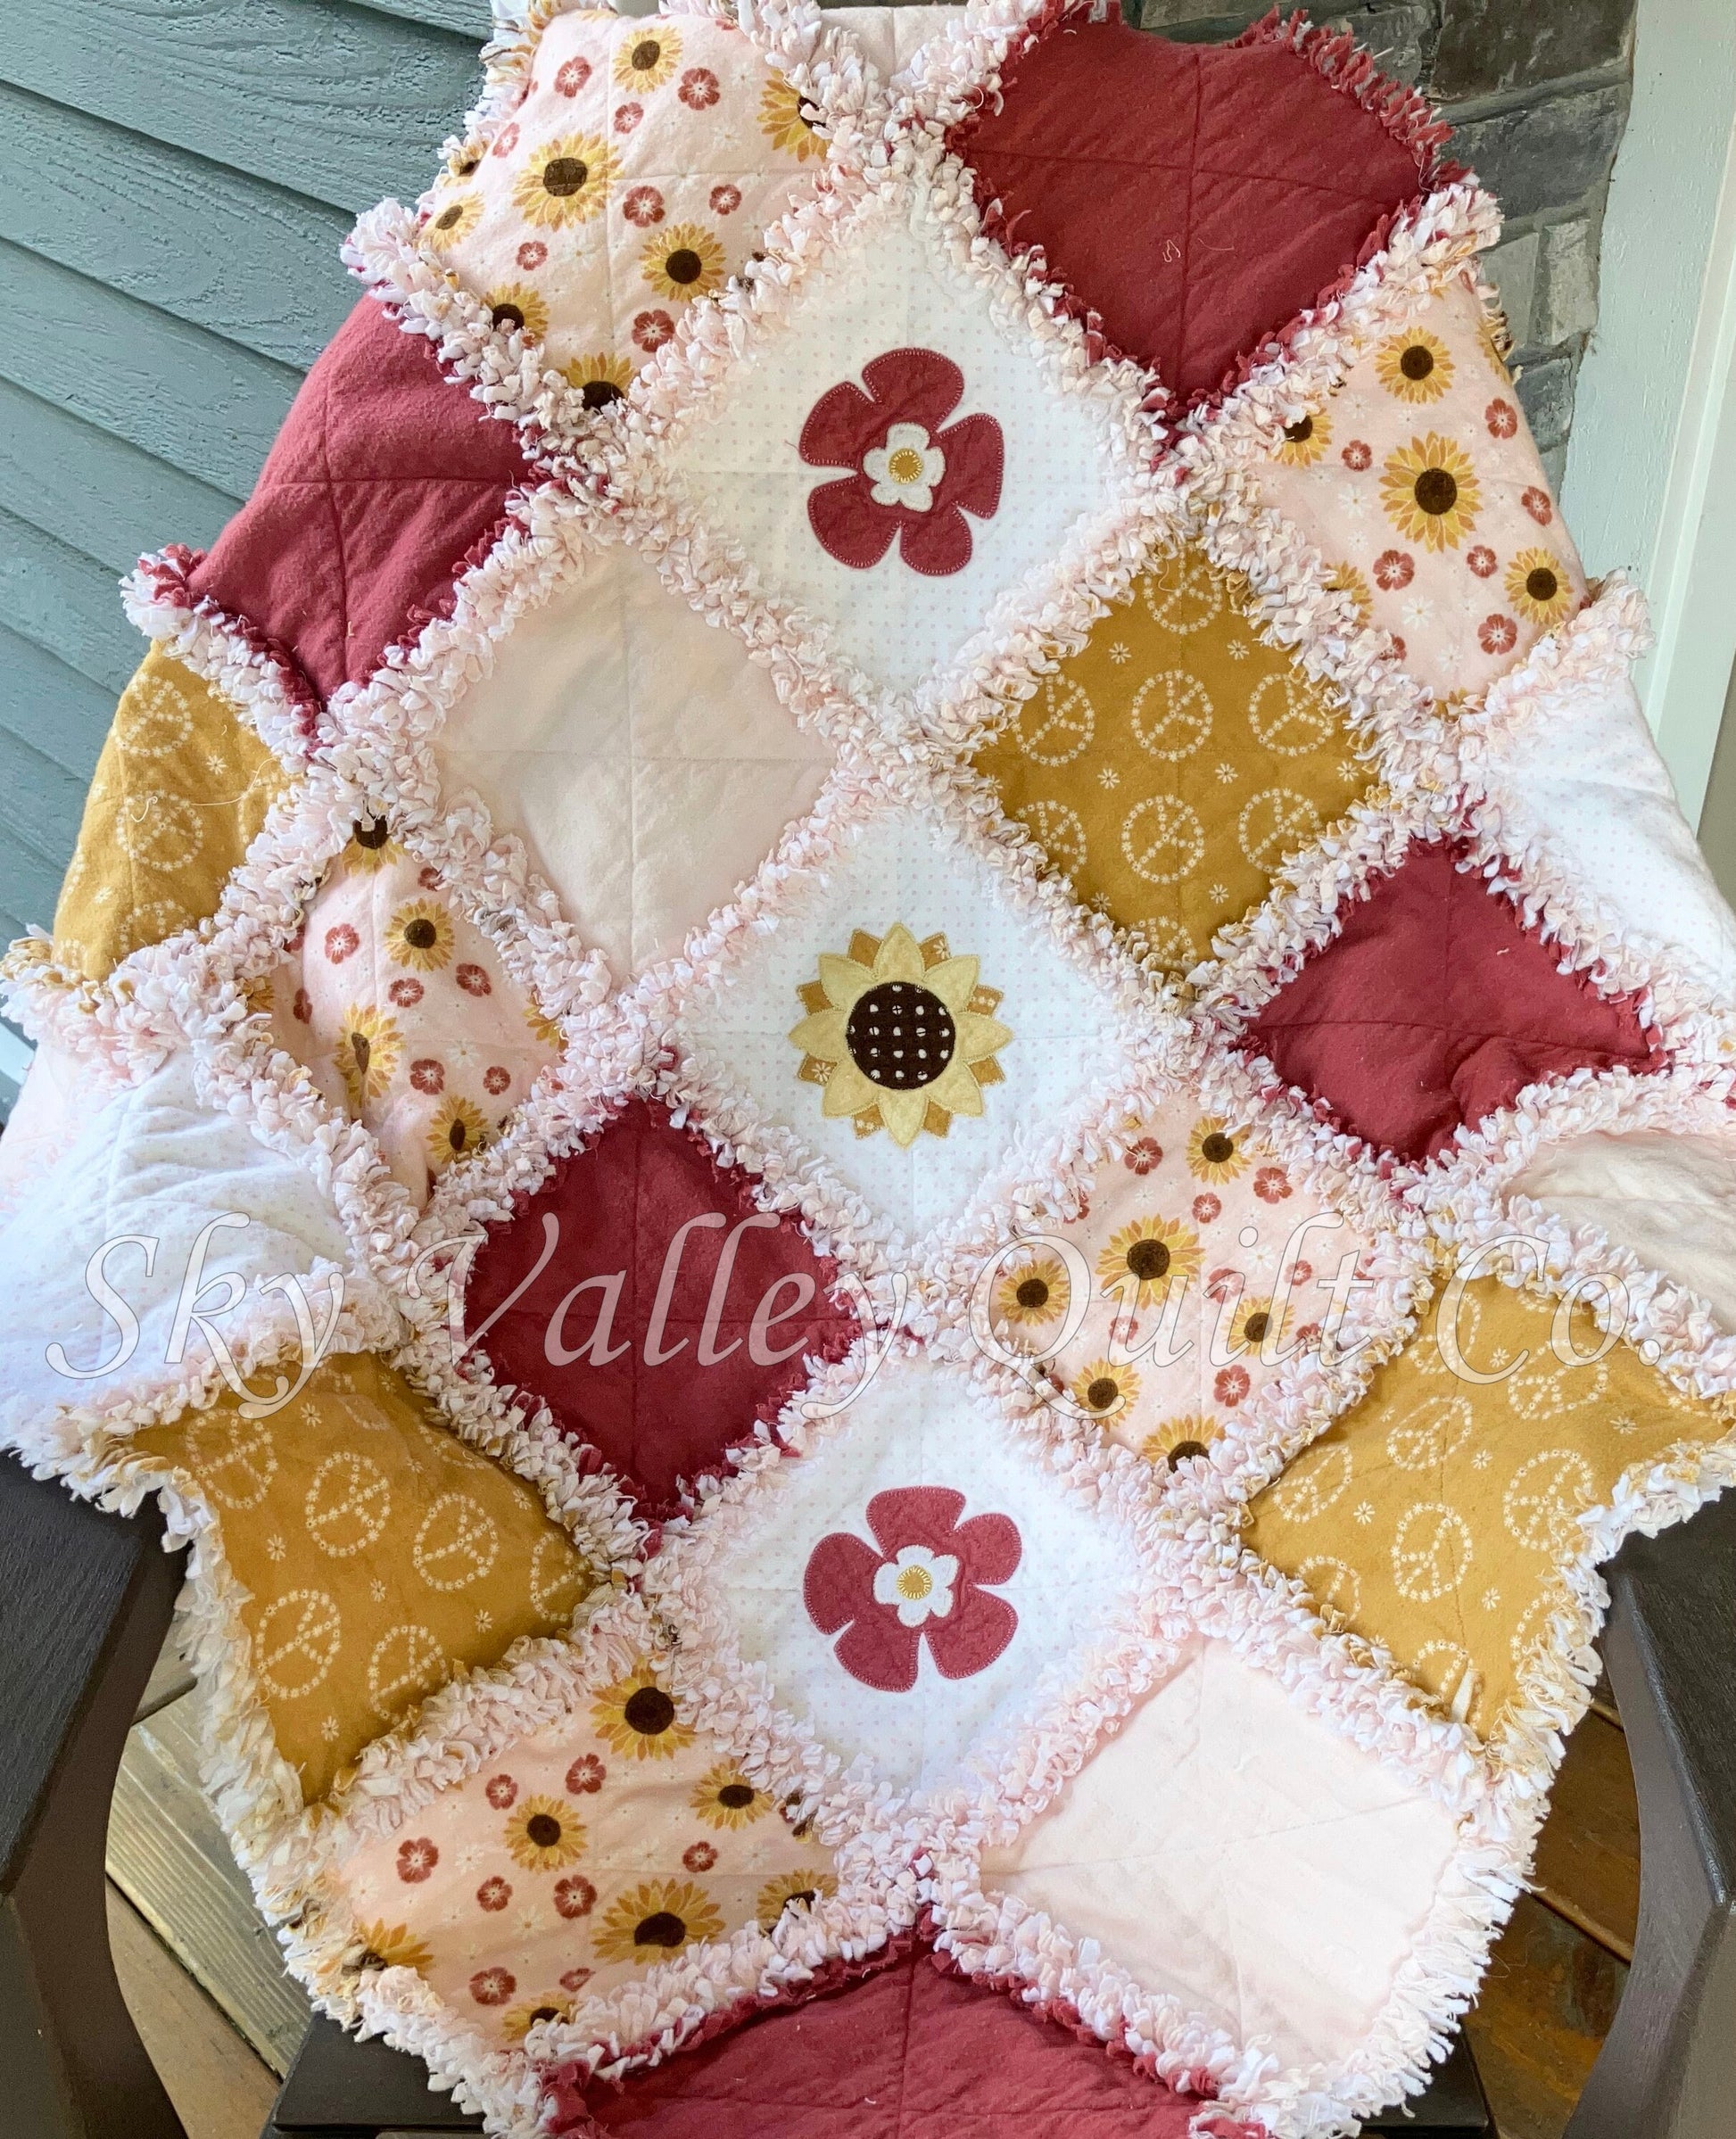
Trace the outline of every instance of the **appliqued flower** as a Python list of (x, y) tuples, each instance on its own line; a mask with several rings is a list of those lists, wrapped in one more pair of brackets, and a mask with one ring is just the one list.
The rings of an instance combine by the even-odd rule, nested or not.
[(436, 1173), (484, 1144), (491, 1136), (490, 1123), (473, 1102), (456, 1093), (446, 1098), (430, 1119), (425, 1136), (426, 1151), (430, 1168)]
[(743, 1828), (773, 1809), (773, 1798), (752, 1784), (732, 1763), (723, 1762), (711, 1768), (694, 1788), (690, 1798), (690, 1806), (702, 1821), (716, 1829)]
[(442, 905), (425, 899), (401, 906), (393, 913), (385, 932), (385, 950), (393, 963), (426, 972), (439, 970), (450, 961), (454, 949), (454, 933), (450, 915)]
[(484, 1879), (476, 1888), (475, 1897), (478, 1906), (486, 1912), (496, 1913), (505, 1910), (511, 1901), (512, 1887), (505, 1879), (496, 1875)]
[(722, 1915), (701, 1887), (690, 1880), (657, 1879), (643, 1881), (612, 1902), (591, 1935), (594, 1950), (602, 1960), (649, 1965), (692, 1943), (719, 1937), (724, 1928)]
[(682, 1861), (683, 1868), (691, 1873), (701, 1874), (714, 1868), (717, 1861), (717, 1851), (712, 1845), (703, 1842), (699, 1842), (689, 1846), (683, 1852)]
[(794, 155), (799, 162), (825, 153), (825, 142), (814, 130), (810, 108), (788, 78), (774, 73), (763, 91), (758, 114), (758, 126), (776, 149)]
[(482, 215), (481, 197), (473, 192), (462, 192), (436, 202), (421, 230), (423, 238), (430, 249), (442, 252), (454, 248), (475, 228)]
[(1095, 1273), (1101, 1292), (1118, 1298), (1125, 1311), (1164, 1302), (1173, 1284), (1196, 1276), (1202, 1265), (1198, 1237), (1178, 1221), (1155, 1215), (1137, 1219), (1115, 1232), (1097, 1257)]
[(1275, 449), (1274, 457), (1281, 464), (1292, 466), (1310, 466), (1320, 460), (1327, 451), (1332, 434), (1330, 417), (1323, 410), (1313, 414), (1306, 413), (1283, 428), (1282, 442)]
[(716, 236), (695, 222), (675, 224), (648, 244), (641, 255), (641, 270), (646, 281), (663, 297), (683, 302), (690, 301), (720, 287), (724, 278), (726, 259)]
[(1548, 526), (1554, 519), (1554, 505), (1547, 491), (1536, 486), (1529, 486), (1521, 492), (1521, 503), (1526, 511), (1539, 525)]
[(845, 956), (822, 953), (818, 979), (798, 990), (808, 1014), (788, 1036), (803, 1054), (799, 1078), (823, 1086), (823, 1117), (851, 1119), (859, 1136), (886, 1127), (899, 1147), (908, 1147), (922, 1131), (944, 1136), (955, 1116), (982, 1114), (981, 1086), (1004, 1078), (996, 1055), (1014, 1036), (991, 1015), (1002, 999), (998, 991), (980, 986), (976, 957), (952, 957), (944, 937), (933, 936), (921, 943), (899, 922), (880, 939), (857, 930)]
[(1401, 535), (1435, 551), (1457, 547), (1476, 524), (1481, 503), (1480, 485), (1469, 457), (1453, 441), (1432, 432), (1390, 454), (1381, 473), (1382, 502), (1389, 518)]
[(649, 25), (638, 36), (628, 35), (616, 47), (613, 70), (616, 83), (640, 93), (649, 93), (671, 78), (680, 62), (682, 45), (677, 30), (659, 20)]
[(432, 1964), (434, 1956), (430, 1948), (402, 1924), (388, 1926), (383, 1921), (358, 1926), (362, 1950), (355, 1966), (366, 1971), (401, 1966), (422, 1971)]
[(1066, 1270), (1055, 1257), (1045, 1255), (1004, 1271), (997, 1283), (996, 1297), (996, 1322), (1002, 1325), (1033, 1326), (1047, 1324), (1066, 1313), (1070, 1301), (1070, 1286)]
[(691, 1729), (678, 1721), (674, 1702), (648, 1664), (641, 1664), (635, 1670), (599, 1694), (591, 1704), (591, 1722), (596, 1732), (618, 1753), (642, 1760), (669, 1757), (693, 1739)]
[(1251, 1161), (1243, 1147), (1243, 1133), (1219, 1118), (1203, 1118), (1196, 1122), (1186, 1143), (1186, 1163), (1195, 1178), (1216, 1185), (1232, 1179), (1244, 1171)]
[(522, 2041), (532, 2027), (547, 2021), (564, 2020), (570, 2018), (574, 2001), (568, 1996), (543, 1994), (534, 1999), (508, 2009), (500, 2018), (501, 2033), (510, 2041)]
[(1004, 1514), (981, 1514), (962, 1521), (965, 1497), (951, 1489), (924, 1486), (881, 1491), (869, 1501), (864, 1516), (876, 1545), (846, 1531), (822, 1537), (808, 1558), (803, 1598), (811, 1619), (823, 1634), (839, 1636), (833, 1649), (839, 1662), (857, 1681), (885, 1691), (905, 1691), (916, 1683), (920, 1649), (925, 1641), (936, 1668), (947, 1679), (963, 1679), (984, 1670), (1004, 1651), (1017, 1629), (1017, 1613), (993, 1588), (1012, 1579), (1023, 1556), (1018, 1529)]
[(564, 62), (555, 76), (555, 88), (558, 94), (570, 99), (577, 96), (590, 78), (592, 70), (590, 62), (581, 55)]
[(721, 100), (721, 87), (716, 74), (709, 69), (697, 67), (688, 70), (682, 76), (676, 91), (682, 102), (690, 109), (697, 111), (710, 109)]
[(575, 133), (541, 145), (516, 182), (513, 199), (520, 213), (533, 225), (556, 229), (574, 227), (594, 219), (602, 211), (609, 189), (620, 174), (615, 150), (599, 137)]
[(847, 478), (820, 484), (808, 494), (807, 511), (812, 530), (828, 554), (851, 568), (868, 569), (879, 563), (897, 537), (903, 563), (930, 576), (947, 576), (965, 567), (974, 543), (964, 513), (989, 519), (999, 507), (1004, 445), (1001, 425), (991, 415), (973, 414), (947, 424), (965, 392), (964, 375), (951, 359), (932, 351), (903, 348), (877, 356), (863, 368), (864, 388), (848, 380), (828, 389), (807, 415), (798, 446), (807, 466), (849, 469)]
[(1372, 450), (1367, 442), (1352, 438), (1343, 449), (1341, 458), (1345, 467), (1354, 472), (1366, 471), (1372, 464)]
[(490, 1805), (498, 1810), (508, 1809), (515, 1803), (517, 1794), (517, 1785), (512, 1777), (506, 1774), (498, 1774), (490, 1778), (484, 1787), (484, 1794)]
[(1498, 611), (1486, 616), (1479, 626), (1477, 633), (1478, 643), (1484, 651), (1491, 655), (1500, 655), (1511, 651), (1517, 643), (1517, 628), (1514, 619)]
[(1253, 1193), (1262, 1202), (1274, 1204), (1289, 1198), (1293, 1192), (1287, 1175), (1282, 1168), (1274, 1164), (1257, 1168), (1252, 1184)]
[(502, 332), (517, 332), (533, 339), (541, 339), (548, 332), (549, 318), (547, 307), (537, 293), (526, 285), (517, 284), (485, 292), (483, 301), (489, 310), (492, 325)]
[(1415, 404), (1432, 402), (1444, 395), (1453, 383), (1454, 365), (1445, 344), (1431, 333), (1418, 330), (1392, 336), (1380, 346), (1375, 359), (1376, 375), (1381, 385), (1398, 399)]
[(1408, 553), (1396, 549), (1387, 549), (1377, 555), (1372, 568), (1376, 583), (1385, 591), (1400, 591), (1410, 583), (1415, 574), (1415, 561)]
[(1140, 1443), (1139, 1453), (1149, 1462), (1174, 1469), (1184, 1461), (1206, 1456), (1211, 1444), (1221, 1437), (1223, 1429), (1219, 1422), (1207, 1415), (1192, 1412), (1162, 1422)]
[(756, 1902), (756, 1915), (760, 1929), (769, 1935), (790, 1907), (810, 1911), (821, 1897), (836, 1895), (839, 1883), (831, 1873), (812, 1867), (782, 1873), (766, 1883), (760, 1890)]
[(1498, 567), (1498, 558), (1495, 552), (1486, 545), (1477, 544), (1467, 551), (1465, 561), (1468, 569), (1477, 577), (1485, 578), (1492, 576)]
[(383, 1094), (390, 1083), (401, 1053), (401, 1039), (395, 1020), (369, 1005), (352, 1005), (345, 1012), (334, 1049), (336, 1060), (351, 1106), (358, 1108)]
[(643, 310), (634, 316), (632, 327), (632, 338), (635, 345), (649, 354), (654, 353), (673, 337), (674, 329), (672, 316), (659, 309)]
[(1547, 630), (1564, 619), (1574, 607), (1574, 591), (1558, 558), (1545, 548), (1532, 548), (1520, 551), (1509, 563), (1503, 583), (1509, 601), (1520, 615)]
[(526, 1798), (513, 1810), (503, 1829), (502, 1841), (512, 1859), (525, 1870), (542, 1871), (563, 1871), (583, 1853), (584, 1829), (571, 1807), (560, 1799), (539, 1795)]
[(1196, 1224), (1203, 1226), (1211, 1224), (1221, 1215), (1222, 1208), (1221, 1199), (1208, 1191), (1194, 1197), (1191, 1206), (1191, 1213)]
[(1226, 1408), (1233, 1408), (1239, 1405), (1251, 1389), (1251, 1378), (1244, 1367), (1230, 1365), (1216, 1374), (1213, 1387), (1214, 1400)]

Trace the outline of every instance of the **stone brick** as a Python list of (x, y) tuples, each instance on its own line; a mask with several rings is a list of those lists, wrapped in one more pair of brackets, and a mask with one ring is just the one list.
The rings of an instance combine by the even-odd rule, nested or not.
[(1447, 153), (1474, 169), (1485, 186), (1496, 195), (1507, 215), (1517, 219), (1579, 201), (1607, 178), (1627, 114), (1629, 86), (1621, 81), (1575, 92), (1458, 125)]
[(1533, 321), (1543, 244), (1542, 234), (1534, 230), (1503, 243), (1481, 258), (1483, 270), (1498, 292), (1515, 346), (1525, 346), (1534, 339), (1550, 343), (1557, 337), (1533, 335)]
[(1543, 468), (1548, 486), (1554, 496), (1558, 500), (1561, 494), (1568, 449), (1567, 440), (1563, 440), (1559, 444), (1540, 451), (1539, 457)]
[[(1375, 0), (1372, 5), (1349, 7), (1328, 16), (1321, 12), (1315, 17), (1335, 29), (1350, 29), (1385, 74), (1414, 85), (1420, 78), (1436, 16), (1433, 0)], [(1233, 37), (1269, 12), (1269, 6), (1254, 0), (1232, 7), (1201, 5), (1201, 0), (1129, 0), (1125, 12), (1140, 28), (1159, 32), (1178, 42), (1222, 42)], [(1287, 3), (1282, 10), (1286, 14), (1298, 11)]]
[(1575, 366), (1572, 357), (1559, 354), (1521, 364), (1517, 384), (1518, 396), (1539, 448), (1545, 450), (1565, 442), (1571, 425)]
[(1636, 0), (1443, 0), (1440, 37), (1430, 89), (1438, 99), (1467, 99), (1574, 75), (1614, 63), (1623, 58)]
[(1590, 333), (1597, 319), (1599, 255), (1591, 220), (1582, 217), (1545, 227), (1542, 234), (1544, 257), (1537, 301), (1525, 339), (1542, 346), (1553, 346)]

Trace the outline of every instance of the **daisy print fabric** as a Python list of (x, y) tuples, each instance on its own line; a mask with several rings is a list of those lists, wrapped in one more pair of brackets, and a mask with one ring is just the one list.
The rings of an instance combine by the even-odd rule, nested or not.
[(1296, 12), (1217, 45), (1172, 43), (1082, 0), (867, 10), (667, 0), (654, 12), (500, 0), (475, 106), (417, 204), (368, 211), (345, 248), (364, 293), (293, 407), (256, 492), (205, 557), (167, 546), (125, 583), (141, 642), (56, 918), (5, 954), (3, 1006), (38, 1052), (0, 1152), (0, 1260), (29, 1294), (2, 1349), (0, 1448), (120, 1506), (153, 1492), (186, 1558), (215, 1813), (318, 2011), (416, 2056), (493, 2139), (720, 2139), (976, 2126), (1195, 2139), (1341, 2139), (1427, 2090), (1524, 1884), (1567, 1736), (1587, 1707), (1610, 1556), (1686, 1518), (1736, 1476), (1736, 1254), (1719, 1224), (1656, 1221), (1725, 1210), (1736, 1068), (1735, 921), (1699, 856), (1632, 688), (1645, 605), (1623, 574), (1588, 585), (1530, 440), (1481, 259), (1501, 221), (1424, 100)]

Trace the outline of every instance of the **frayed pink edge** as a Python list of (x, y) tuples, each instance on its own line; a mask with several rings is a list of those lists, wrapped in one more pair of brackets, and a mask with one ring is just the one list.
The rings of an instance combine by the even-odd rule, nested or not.
[(1424, 190), (1434, 190), (1466, 175), (1461, 168), (1443, 162), (1438, 153), (1451, 136), (1451, 125), (1438, 117), (1423, 92), (1382, 74), (1350, 30), (1337, 31), (1311, 24), (1304, 11), (1282, 18), (1277, 6), (1227, 45), (1224, 49), (1242, 49), (1267, 44), (1290, 49), (1307, 61), (1330, 87), (1348, 96), (1377, 119), (1390, 136), (1416, 158)]
[[(713, 2011), (676, 2047), (673, 2054), (687, 2054), (760, 2016), (798, 2007), (881, 1972), (930, 1943), (925, 1920), (906, 1932), (892, 1934), (875, 1953), (855, 1961), (834, 1956), (803, 1982)], [(585, 2095), (591, 2087), (602, 2083), (619, 2094), (631, 2090), (632, 2078), (599, 2082), (580, 2065), (569, 2064), (550, 2069), (543, 2103), (550, 2139), (604, 2139), (604, 2135), (585, 2107)], [(657, 2052), (661, 2042), (639, 2045), (624, 2053), (627, 2057)]]
[(276, 671), (286, 700), (294, 707), (298, 731), (311, 751), (320, 745), (324, 701), (302, 668), (292, 649), (239, 614), (226, 610), (207, 596), (194, 596), (190, 584), (191, 575), (208, 553), (175, 543), (140, 557), (135, 584), (161, 602), (184, 609), (244, 647), (250, 654)]

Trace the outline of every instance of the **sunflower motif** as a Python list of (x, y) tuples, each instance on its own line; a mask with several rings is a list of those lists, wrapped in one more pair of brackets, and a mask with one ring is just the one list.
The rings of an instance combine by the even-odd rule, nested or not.
[(1139, 1396), (1140, 1378), (1132, 1368), (1100, 1359), (1086, 1366), (1070, 1385), (1069, 1393), (1079, 1408), (1101, 1417), (1113, 1416), (1129, 1408)]
[(1220, 1118), (1210, 1117), (1197, 1120), (1188, 1138), (1186, 1155), (1189, 1171), (1197, 1179), (1215, 1185), (1231, 1179), (1244, 1170), (1250, 1162), (1243, 1132)]
[(530, 339), (541, 340), (548, 332), (549, 316), (546, 304), (535, 291), (522, 284), (513, 284), (489, 290), (482, 300), (489, 310), (492, 326), (504, 333), (517, 332)]
[(723, 248), (715, 235), (695, 222), (678, 223), (656, 235), (641, 252), (641, 274), (661, 297), (685, 302), (706, 295), (719, 287), (724, 278), (725, 262)]
[(1070, 1301), (1070, 1285), (1066, 1269), (1057, 1259), (1045, 1255), (1003, 1273), (996, 1292), (996, 1321), (1004, 1325), (1037, 1326), (1048, 1323), (1066, 1313)]
[(836, 1895), (839, 1887), (836, 1878), (831, 1873), (816, 1868), (802, 1868), (778, 1875), (761, 1888), (756, 1903), (756, 1917), (761, 1930), (769, 1936), (792, 1904), (810, 1911), (820, 1898)]
[(1480, 486), (1470, 459), (1453, 441), (1432, 432), (1390, 454), (1382, 472), (1382, 501), (1388, 516), (1401, 536), (1436, 551), (1457, 547), (1475, 525), (1481, 503)]
[(422, 228), (422, 237), (430, 249), (442, 252), (454, 249), (475, 227), (482, 217), (483, 204), (479, 195), (471, 192), (458, 192), (436, 202)]
[(1332, 422), (1323, 409), (1314, 413), (1305, 413), (1298, 419), (1284, 427), (1282, 442), (1275, 450), (1273, 458), (1284, 465), (1303, 467), (1316, 463), (1325, 455), (1332, 436)]
[(401, 1039), (394, 1019), (368, 1005), (351, 1005), (344, 1013), (334, 1052), (352, 1108), (382, 1096), (390, 1083), (401, 1054)]
[(535, 1871), (561, 1871), (584, 1854), (584, 1829), (576, 1813), (563, 1799), (539, 1795), (524, 1798), (515, 1805), (503, 1828), (502, 1843), (515, 1862), (525, 1870)]
[(549, 1046), (558, 1048), (564, 1045), (564, 1036), (558, 1024), (545, 1012), (534, 1000), (525, 1001), (524, 1011), (525, 1022), (533, 1036)]
[(621, 400), (634, 377), (632, 367), (626, 359), (605, 351), (567, 362), (560, 368), (561, 376), (580, 392), (585, 409), (593, 412), (608, 407)]
[(669, 1757), (692, 1741), (693, 1730), (678, 1720), (673, 1700), (649, 1664), (641, 1663), (635, 1670), (600, 1692), (592, 1702), (591, 1717), (594, 1729), (618, 1753), (642, 1760)]
[(660, 87), (671, 78), (679, 63), (682, 48), (677, 30), (662, 22), (649, 23), (641, 34), (625, 38), (616, 48), (613, 70), (616, 83), (632, 90), (645, 94)]
[(1126, 1311), (1166, 1301), (1172, 1284), (1198, 1275), (1202, 1258), (1197, 1235), (1178, 1221), (1153, 1216), (1137, 1219), (1116, 1232), (1097, 1256), (1096, 1273), (1101, 1292), (1119, 1297)]
[(1239, 1303), (1232, 1319), (1229, 1338), (1231, 1348), (1258, 1352), (1266, 1346), (1275, 1352), (1283, 1346), (1293, 1318), (1288, 1309), (1273, 1297), (1244, 1297)]
[(1451, 387), (1454, 375), (1454, 364), (1447, 347), (1433, 334), (1419, 330), (1393, 335), (1380, 345), (1375, 359), (1377, 380), (1387, 392), (1403, 401), (1419, 405), (1439, 400)]
[(385, 948), (393, 964), (426, 972), (437, 970), (449, 962), (454, 950), (454, 934), (451, 918), (445, 908), (434, 901), (422, 900), (405, 904), (393, 913), (385, 932)]
[(690, 1799), (690, 1806), (706, 1824), (717, 1829), (743, 1828), (773, 1809), (774, 1799), (751, 1783), (732, 1763), (723, 1762), (714, 1765), (695, 1787)]
[(599, 138), (576, 133), (543, 144), (533, 154), (516, 183), (513, 201), (528, 223), (541, 227), (565, 228), (587, 222), (602, 211), (608, 189), (620, 175), (614, 150)]
[(387, 821), (383, 817), (358, 820), (354, 826), (351, 839), (343, 850), (343, 861), (350, 870), (371, 873), (403, 859), (403, 850), (391, 836)]
[(886, 1127), (899, 1147), (908, 1147), (922, 1131), (945, 1136), (955, 1116), (983, 1113), (980, 1086), (1004, 1079), (996, 1055), (1014, 1036), (990, 1014), (1002, 1001), (999, 991), (979, 986), (976, 957), (952, 957), (943, 935), (919, 943), (901, 921), (880, 939), (858, 929), (845, 956), (822, 953), (818, 978), (798, 990), (808, 1014), (788, 1036), (804, 1052), (799, 1078), (823, 1086), (823, 1117), (852, 1119), (858, 1136)]
[(426, 1150), (431, 1169), (436, 1173), (489, 1142), (492, 1128), (486, 1118), (471, 1101), (456, 1093), (446, 1098), (429, 1121), (426, 1134)]
[(1477, 309), (1477, 333), (1479, 346), (1489, 363), (1504, 384), (1512, 383), (1508, 357), (1512, 346), (1510, 331), (1504, 316), (1499, 310), (1480, 304)]
[(603, 1960), (649, 1965), (692, 1943), (718, 1937), (723, 1930), (723, 1919), (703, 1888), (691, 1880), (649, 1879), (616, 1898), (599, 1922), (592, 1935), (593, 1950)]
[(402, 1924), (387, 1926), (383, 1920), (357, 1927), (363, 1948), (355, 1965), (364, 1971), (404, 1966), (422, 1972), (433, 1964), (434, 1956), (430, 1948)]
[(574, 2003), (572, 1997), (558, 1994), (546, 1994), (510, 2008), (501, 2015), (500, 2024), (502, 2034), (511, 2042), (523, 2041), (533, 2026), (548, 2021), (565, 2021), (571, 2018)]
[(1185, 1460), (1207, 1454), (1211, 1445), (1221, 1436), (1222, 1427), (1214, 1417), (1195, 1412), (1179, 1415), (1161, 1423), (1140, 1444), (1139, 1453), (1154, 1466), (1162, 1465), (1172, 1470)]
[(775, 149), (794, 154), (798, 162), (824, 154), (826, 144), (814, 130), (803, 99), (791, 83), (775, 72), (764, 89), (758, 113), (758, 124)]
[(1518, 552), (1509, 565), (1504, 583), (1509, 600), (1520, 615), (1547, 630), (1561, 621), (1574, 607), (1574, 593), (1558, 560), (1548, 549), (1532, 548)]
[(1353, 604), (1359, 622), (1367, 628), (1373, 623), (1372, 597), (1367, 576), (1358, 568), (1345, 561), (1330, 566), (1324, 582), (1328, 590), (1346, 594)]

